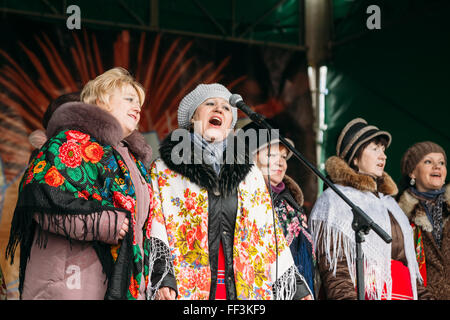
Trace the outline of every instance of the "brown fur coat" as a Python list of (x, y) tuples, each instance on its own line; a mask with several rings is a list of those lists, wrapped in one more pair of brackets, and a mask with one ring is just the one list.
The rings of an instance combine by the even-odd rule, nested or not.
[(399, 197), (399, 205), (408, 217), (410, 221), (416, 225), (415, 236), (417, 235), (418, 229), (422, 230), (423, 243), (425, 254), (427, 282), (427, 288), (433, 294), (436, 299), (443, 300), (450, 300), (450, 225), (449, 221), (450, 199), (450, 185), (446, 185), (444, 195), (445, 201), (443, 213), (443, 229), (442, 241), (440, 249), (435, 240), (431, 232), (433, 227), (426, 214), (424, 206), (417, 197), (407, 190)]

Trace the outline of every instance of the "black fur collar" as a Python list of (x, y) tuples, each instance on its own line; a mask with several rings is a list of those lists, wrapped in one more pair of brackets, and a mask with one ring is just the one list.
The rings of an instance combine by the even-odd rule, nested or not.
[[(218, 192), (225, 197), (230, 195), (235, 192), (240, 182), (242, 182), (250, 171), (253, 165), (249, 163), (249, 158), (247, 153), (244, 155), (238, 155), (236, 151), (237, 141), (237, 137), (232, 137), (234, 141), (235, 150), (228, 150), (232, 148), (225, 149), (224, 160), (229, 152), (233, 152), (234, 162), (233, 164), (224, 163), (221, 168), (219, 177), (211, 166), (204, 163), (200, 164), (194, 164), (194, 152), (198, 149), (193, 147), (193, 142), (191, 142), (191, 151), (189, 164), (184, 163), (176, 164), (172, 161), (171, 156), (172, 151), (176, 145), (180, 143), (181, 140), (172, 141), (172, 132), (164, 139), (160, 145), (160, 150), (161, 159), (164, 161), (168, 168), (186, 177), (199, 186), (205, 188), (209, 191)], [(238, 162), (241, 158), (243, 156), (246, 160)], [(238, 163), (245, 163), (243, 164), (236, 164)]]
[(90, 135), (104, 145), (117, 146), (120, 141), (123, 141), (137, 158), (143, 162), (146, 167), (150, 166), (152, 152), (151, 148), (147, 143), (141, 133), (136, 130), (123, 140), (123, 131), (118, 121), (108, 112), (95, 105), (86, 104), (81, 102), (70, 102), (62, 105), (54, 112), (48, 124), (46, 134), (49, 138), (55, 135), (62, 130), (76, 130)]

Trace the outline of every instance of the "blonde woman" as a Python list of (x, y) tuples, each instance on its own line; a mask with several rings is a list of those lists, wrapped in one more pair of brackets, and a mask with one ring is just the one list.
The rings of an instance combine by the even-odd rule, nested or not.
[(19, 197), (13, 219), (7, 252), (14, 259), (14, 250), (19, 242), (21, 246), (20, 289), (22, 299), (144, 299), (148, 282), (148, 269), (144, 268), (144, 262), (147, 257), (150, 238), (147, 221), (152, 193), (148, 184), (149, 178), (145, 168), (151, 160), (151, 150), (137, 129), (145, 96), (142, 86), (123, 68), (113, 68), (87, 83), (81, 93), (81, 102), (69, 102), (58, 107), (49, 120), (46, 132), (48, 139), (30, 162), (19, 187)]

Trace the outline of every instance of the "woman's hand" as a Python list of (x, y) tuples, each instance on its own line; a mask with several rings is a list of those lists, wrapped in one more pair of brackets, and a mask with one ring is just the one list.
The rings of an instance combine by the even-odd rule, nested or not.
[(129, 220), (126, 218), (125, 218), (122, 225), (121, 230), (119, 232), (119, 240), (122, 240), (125, 236), (128, 231), (129, 227)]
[(311, 295), (308, 295), (304, 297), (299, 300), (313, 300)]
[(157, 292), (155, 298), (157, 300), (174, 300), (176, 297), (176, 293), (172, 288), (166, 287), (161, 287)]

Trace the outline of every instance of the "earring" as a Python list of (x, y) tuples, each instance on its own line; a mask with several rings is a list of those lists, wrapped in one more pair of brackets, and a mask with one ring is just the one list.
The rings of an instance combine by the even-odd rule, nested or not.
[(411, 178), (410, 183), (411, 186), (414, 186), (416, 181), (415, 180), (414, 178)]

